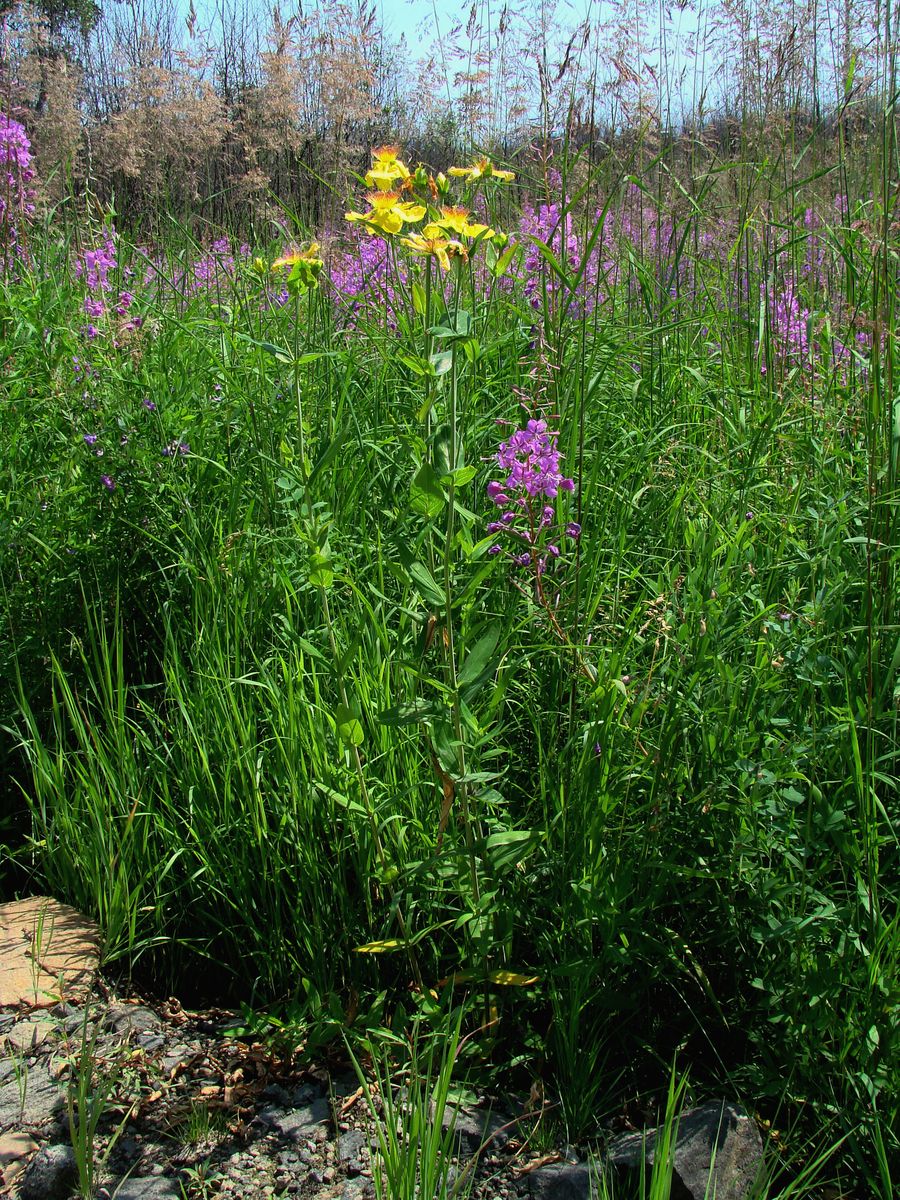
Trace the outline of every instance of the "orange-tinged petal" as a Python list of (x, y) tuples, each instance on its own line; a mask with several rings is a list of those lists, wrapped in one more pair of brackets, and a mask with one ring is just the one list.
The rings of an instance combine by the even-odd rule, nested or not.
[(449, 229), (456, 233), (460, 234), (464, 233), (469, 215), (469, 210), (462, 207), (441, 207), (441, 217), (438, 224), (445, 229)]
[(381, 191), (378, 191), (367, 194), (366, 199), (373, 210), (380, 211), (388, 211), (395, 207), (399, 199), (398, 193), (391, 191), (385, 192)]

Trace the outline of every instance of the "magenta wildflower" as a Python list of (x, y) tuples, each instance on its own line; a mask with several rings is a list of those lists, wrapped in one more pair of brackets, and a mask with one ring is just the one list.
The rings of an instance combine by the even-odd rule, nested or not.
[[(524, 490), (531, 499), (541, 495), (554, 500), (560, 489), (574, 491), (574, 480), (562, 476), (560, 469), (561, 455), (557, 447), (557, 433), (549, 431), (546, 420), (530, 418), (524, 430), (516, 430), (506, 442), (501, 443), (497, 453), (498, 464), (508, 473), (504, 486), (510, 490)], [(488, 496), (500, 504), (501, 485), (493, 482), (488, 485)]]
[[(510, 555), (518, 567), (532, 567), (538, 581), (551, 562), (562, 557), (557, 541), (545, 541), (553, 536), (551, 532), (557, 521), (556, 506), (538, 501), (556, 499), (560, 493), (574, 490), (574, 480), (562, 474), (557, 432), (550, 429), (545, 418), (530, 418), (523, 429), (517, 429), (497, 448), (496, 459), (505, 477), (501, 481), (493, 480), (486, 485), (487, 497), (503, 512), (486, 526), (490, 534), (504, 533), (530, 548)], [(582, 529), (576, 522), (564, 526), (568, 536), (577, 537)], [(489, 548), (489, 554), (498, 555), (503, 545), (497, 543)]]

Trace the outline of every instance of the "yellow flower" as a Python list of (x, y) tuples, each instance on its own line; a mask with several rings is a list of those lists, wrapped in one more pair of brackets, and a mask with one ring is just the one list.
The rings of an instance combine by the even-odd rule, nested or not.
[(285, 267), (292, 267), (299, 263), (307, 263), (313, 266), (318, 265), (320, 268), (323, 264), (319, 254), (319, 246), (317, 242), (312, 242), (306, 250), (301, 250), (295, 247), (289, 250), (281, 257), (272, 262), (272, 271)]
[(441, 207), (441, 217), (425, 228), (424, 233), (426, 237), (440, 236), (433, 231), (449, 232), (461, 236), (475, 238), (482, 234), (489, 238), (494, 236), (494, 231), (486, 225), (469, 221), (470, 210), (462, 207)]
[(354, 212), (344, 214), (347, 221), (354, 222), (361, 222), (389, 236), (398, 233), (404, 224), (419, 221), (424, 217), (426, 210), (424, 205), (400, 201), (398, 192), (375, 191), (367, 195), (366, 199), (370, 207), (369, 212), (362, 214)]
[(464, 178), (469, 182), (476, 182), (484, 178), (490, 177), (505, 182), (509, 182), (515, 179), (515, 173), (495, 168), (489, 158), (483, 156), (476, 159), (470, 167), (451, 167), (448, 173), (452, 176)]
[(272, 272), (288, 267), (290, 271), (287, 281), (288, 291), (295, 295), (318, 287), (318, 278), (324, 266), (324, 262), (319, 255), (319, 244), (313, 241), (306, 250), (292, 248), (272, 263)]
[[(402, 239), (402, 243), (419, 255), (435, 257), (444, 270), (448, 271), (450, 267), (450, 256), (467, 258), (468, 253), (463, 244), (458, 241), (446, 238), (438, 231), (437, 236), (424, 236), (416, 233)], [(429, 225), (430, 230), (436, 228)]]
[(410, 178), (410, 173), (403, 162), (399, 160), (399, 146), (381, 146), (372, 151), (373, 165), (366, 175), (365, 180), (367, 186), (386, 193), (392, 191), (397, 180), (404, 181)]

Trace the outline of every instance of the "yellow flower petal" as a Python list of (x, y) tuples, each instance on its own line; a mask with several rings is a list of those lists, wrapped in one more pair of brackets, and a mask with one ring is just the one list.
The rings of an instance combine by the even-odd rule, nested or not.
[(366, 198), (372, 209), (379, 211), (389, 211), (397, 205), (399, 198), (399, 194), (393, 191), (383, 192), (376, 191), (368, 194)]
[(398, 233), (401, 229), (404, 221), (395, 208), (389, 211), (381, 213), (372, 213), (369, 219), (371, 224), (375, 226), (385, 233), (391, 235)]
[(408, 202), (395, 205), (395, 211), (400, 214), (403, 220), (409, 222), (413, 222), (421, 220), (426, 215), (426, 209), (424, 205)]
[(402, 177), (397, 174), (394, 170), (382, 169), (371, 169), (365, 176), (365, 182), (368, 187), (377, 189), (383, 192), (389, 192), (393, 189), (395, 180)]

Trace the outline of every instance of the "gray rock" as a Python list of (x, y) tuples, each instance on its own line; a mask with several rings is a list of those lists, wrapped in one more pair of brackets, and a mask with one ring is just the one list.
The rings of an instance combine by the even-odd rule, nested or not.
[(9, 1073), (0, 1085), (0, 1130), (19, 1124), (31, 1127), (44, 1124), (62, 1111), (64, 1103), (62, 1090), (50, 1075), (47, 1063), (42, 1060), (33, 1060), (29, 1063), (18, 1063), (18, 1069)]
[(273, 1129), (282, 1136), (295, 1141), (305, 1141), (330, 1119), (330, 1109), (326, 1098), (322, 1097), (309, 1104), (297, 1108), (287, 1109), (272, 1106), (262, 1109), (258, 1115), (259, 1120)]
[[(713, 1195), (719, 1200), (745, 1200), (761, 1174), (763, 1159), (762, 1142), (756, 1125), (742, 1107), (721, 1100), (683, 1112), (678, 1126), (673, 1158), (674, 1162), (672, 1200), (702, 1200)], [(620, 1173), (632, 1174), (653, 1165), (654, 1149), (659, 1130), (654, 1128), (643, 1133), (626, 1135), (614, 1141), (609, 1149), (609, 1163)]]
[(535, 1200), (593, 1200), (597, 1195), (595, 1171), (587, 1164), (557, 1163), (536, 1169), (528, 1177), (530, 1188), (530, 1196)]
[(151, 1033), (156, 1033), (162, 1029), (162, 1022), (158, 1016), (147, 1007), (121, 1004), (111, 1006), (107, 1012), (104, 1021), (104, 1027), (109, 1031), (125, 1038), (130, 1034)]
[(137, 1034), (135, 1040), (137, 1045), (151, 1053), (163, 1048), (165, 1045), (165, 1037), (161, 1034), (156, 1034), (149, 1032)]
[(351, 1130), (341, 1135), (338, 1140), (338, 1158), (342, 1161), (353, 1160), (358, 1158), (362, 1150), (367, 1144), (367, 1140), (364, 1134), (357, 1130)]
[(52, 1034), (58, 1034), (59, 1025), (49, 1014), (36, 1013), (19, 1020), (6, 1028), (0, 1040), (5, 1041), (16, 1052), (27, 1055), (36, 1050)]
[(170, 1047), (168, 1053), (163, 1057), (162, 1062), (163, 1069), (169, 1073), (175, 1070), (180, 1064), (190, 1062), (195, 1056), (196, 1051), (189, 1046), (182, 1043), (176, 1043)]
[(516, 1120), (505, 1114), (492, 1112), (485, 1109), (472, 1109), (462, 1108), (446, 1110), (441, 1125), (445, 1133), (452, 1126), (458, 1153), (464, 1156), (472, 1156), (478, 1153), (482, 1146), (487, 1150), (500, 1150), (509, 1142), (509, 1131), (515, 1129)]
[(180, 1200), (181, 1192), (174, 1181), (158, 1177), (144, 1177), (138, 1178), (131, 1176), (116, 1187), (109, 1188), (111, 1200)]
[(29, 1165), (24, 1174), (20, 1186), (20, 1200), (67, 1200), (77, 1180), (77, 1165), (74, 1152), (70, 1146), (62, 1145), (53, 1145), (42, 1148)]

